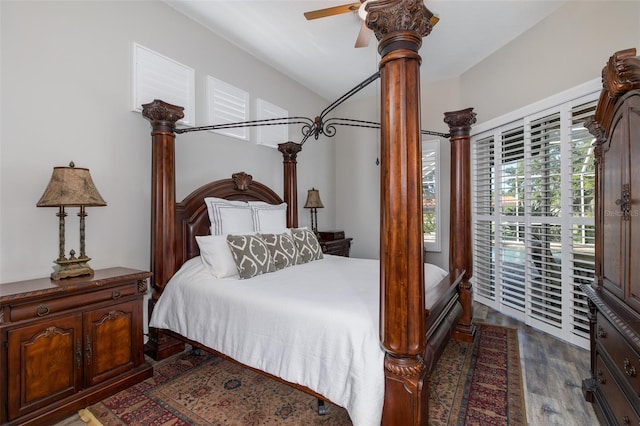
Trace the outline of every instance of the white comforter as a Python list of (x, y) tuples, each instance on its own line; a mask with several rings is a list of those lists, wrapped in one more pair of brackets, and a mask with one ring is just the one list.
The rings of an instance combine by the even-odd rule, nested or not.
[[(221, 279), (213, 277), (198, 258), (189, 260), (169, 282), (154, 309), (149, 326), (168, 329), (227, 355), (240, 362), (298, 384), (306, 386), (347, 409), (353, 424), (357, 426), (380, 425), (384, 396), (384, 355), (379, 339), (379, 262), (375, 260), (349, 258), (325, 255), (324, 259), (243, 280), (234, 277)], [(426, 265), (425, 281), (435, 285), (447, 273), (432, 265)]]

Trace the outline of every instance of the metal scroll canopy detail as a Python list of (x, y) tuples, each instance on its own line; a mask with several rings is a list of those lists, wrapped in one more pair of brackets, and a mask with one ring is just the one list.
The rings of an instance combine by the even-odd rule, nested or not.
[[(316, 140), (322, 135), (329, 137), (333, 137), (337, 132), (336, 126), (346, 126), (379, 129), (381, 124), (377, 122), (355, 119), (331, 117), (333, 118), (324, 119), (329, 113), (358, 92), (380, 77), (379, 71), (372, 75), (337, 99), (324, 109), (315, 119), (299, 116), (254, 120), (184, 128), (176, 128), (175, 133), (179, 134), (192, 132), (246, 127), (250, 127), (301, 124), (302, 139), (299, 145), (303, 145), (311, 136)], [(446, 138), (450, 137), (451, 134), (425, 130), (421, 130), (421, 134), (426, 135), (432, 135)]]

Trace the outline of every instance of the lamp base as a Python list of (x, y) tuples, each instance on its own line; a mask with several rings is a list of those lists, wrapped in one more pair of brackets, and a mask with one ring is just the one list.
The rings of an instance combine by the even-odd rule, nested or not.
[(87, 275), (93, 275), (94, 271), (87, 263), (92, 259), (84, 256), (84, 258), (76, 258), (60, 260), (55, 260), (54, 272), (51, 275), (51, 279), (56, 280)]

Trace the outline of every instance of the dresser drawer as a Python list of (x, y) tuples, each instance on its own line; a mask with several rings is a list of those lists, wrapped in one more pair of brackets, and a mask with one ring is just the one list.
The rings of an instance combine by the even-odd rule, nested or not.
[(596, 377), (597, 385), (601, 393), (606, 396), (609, 407), (618, 424), (625, 425), (640, 425), (640, 419), (625, 395), (615, 380), (602, 358), (598, 354), (596, 362)]
[(88, 305), (112, 300), (116, 300), (137, 294), (137, 282), (132, 282), (127, 284), (98, 290), (88, 293), (83, 293), (22, 304), (18, 304), (10, 306), (10, 321), (13, 322), (28, 319), (45, 317), (52, 314)]
[(640, 395), (640, 356), (629, 346), (624, 338), (612, 324), (608, 321), (604, 315), (598, 312), (597, 321), (596, 336), (597, 342), (599, 342), (612, 360), (614, 365), (628, 381), (636, 395)]
[(338, 240), (328, 241), (320, 240), (321, 248), (324, 254), (327, 254), (340, 256), (349, 257), (350, 252), (351, 238), (347, 238)]

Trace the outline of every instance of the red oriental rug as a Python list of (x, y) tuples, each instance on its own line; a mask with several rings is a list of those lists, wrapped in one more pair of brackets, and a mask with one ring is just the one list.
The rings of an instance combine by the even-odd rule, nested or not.
[(477, 324), (477, 336), (472, 344), (451, 340), (445, 350), (457, 353), (457, 357), (450, 353), (442, 358), (431, 373), (429, 380), (430, 392), (429, 425), (499, 425), (518, 426), (527, 424), (517, 329), (513, 328), (486, 324)]
[[(345, 409), (328, 403), (325, 416), (317, 415), (317, 400), (311, 396), (224, 359), (210, 355), (198, 356), (184, 353), (154, 364), (154, 376), (80, 412), (81, 418), (92, 425), (118, 426), (125, 425), (153, 426), (208, 425), (309, 425), (345, 426), (352, 425)], [(447, 346), (438, 364), (429, 378), (430, 394), (430, 425), (525, 425), (526, 418), (516, 329), (490, 325), (477, 324), (478, 335), (472, 344), (452, 340)]]

